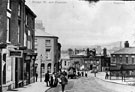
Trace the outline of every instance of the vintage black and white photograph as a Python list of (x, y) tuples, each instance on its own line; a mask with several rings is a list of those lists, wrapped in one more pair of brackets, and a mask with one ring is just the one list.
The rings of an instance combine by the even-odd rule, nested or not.
[(135, 92), (135, 0), (0, 0), (0, 92)]

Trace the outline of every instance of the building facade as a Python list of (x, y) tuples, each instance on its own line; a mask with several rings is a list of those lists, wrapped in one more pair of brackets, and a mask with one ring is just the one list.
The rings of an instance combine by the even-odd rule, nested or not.
[(71, 65), (71, 63), (70, 56), (67, 54), (61, 54), (61, 60), (60, 58), (61, 64), (61, 70), (63, 71), (67, 71)]
[(41, 21), (39, 22), (37, 22), (36, 32), (35, 36), (36, 34), (35, 41), (35, 52), (38, 53), (37, 59), (36, 63), (38, 64), (37, 70), (38, 74), (42, 79), (42, 77), (48, 70), (50, 73), (57, 72), (59, 70), (59, 66), (60, 52), (61, 46), (59, 42), (58, 44), (58, 37), (51, 35), (45, 32), (45, 30)]
[[(0, 3), (1, 4), (0, 15), (0, 16), (4, 17), (1, 20), (0, 32), (2, 33), (0, 37), (0, 43), (5, 43), (6, 45), (7, 46), (3, 49), (2, 50), (1, 55), (2, 53), (2, 89), (5, 90), (16, 88), (23, 86), (32, 82), (34, 82), (34, 63), (36, 55), (36, 53), (34, 53), (34, 48), (35, 26), (35, 20), (36, 16), (29, 7), (25, 4), (25, 0), (2, 0)], [(27, 58), (25, 57), (29, 57), (29, 59)], [(31, 68), (32, 70), (32, 71), (30, 70)], [(29, 61), (29, 65), (28, 63)]]
[(119, 49), (121, 50), (115, 51), (115, 52), (111, 54), (111, 62), (110, 71), (112, 76), (118, 76), (116, 75), (122, 76), (124, 74), (126, 76), (132, 76), (134, 73), (135, 75), (134, 71), (135, 73), (135, 67), (134, 69), (135, 65), (135, 47), (129, 47), (129, 44), (126, 40), (125, 44), (125, 48)]

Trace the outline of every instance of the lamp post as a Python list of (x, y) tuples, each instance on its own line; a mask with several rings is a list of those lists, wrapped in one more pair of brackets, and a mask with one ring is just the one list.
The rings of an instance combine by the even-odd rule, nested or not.
[(41, 61), (39, 62), (41, 62), (40, 67), (40, 82), (42, 82), (42, 53), (40, 57)]

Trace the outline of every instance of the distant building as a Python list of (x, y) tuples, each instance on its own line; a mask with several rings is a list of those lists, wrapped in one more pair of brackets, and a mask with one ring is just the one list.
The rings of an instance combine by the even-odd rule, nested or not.
[(40, 21), (36, 22), (36, 28), (37, 26), (35, 33), (35, 52), (38, 53), (37, 59), (36, 63), (38, 64), (37, 71), (40, 76), (41, 73), (41, 71), (43, 76), (48, 70), (50, 73), (57, 72), (59, 69), (59, 62), (61, 50), (61, 45), (62, 44), (58, 43), (58, 37), (56, 36), (54, 36), (46, 32), (45, 31), (43, 27), (43, 26), (42, 22), (38, 22)]
[(115, 52), (111, 54), (111, 65), (110, 70), (115, 76), (115, 72), (114, 74), (113, 72), (117, 71), (118, 74), (121, 75), (121, 71), (124, 71), (122, 72), (126, 71), (125, 74), (127, 75), (131, 75), (131, 72), (135, 71), (135, 47), (129, 47), (129, 44), (126, 40), (125, 44), (125, 48), (119, 49), (121, 50), (115, 51)]
[(64, 70), (67, 71), (71, 65), (71, 64), (70, 60), (71, 62), (70, 57), (68, 54), (61, 54), (61, 70), (64, 71)]

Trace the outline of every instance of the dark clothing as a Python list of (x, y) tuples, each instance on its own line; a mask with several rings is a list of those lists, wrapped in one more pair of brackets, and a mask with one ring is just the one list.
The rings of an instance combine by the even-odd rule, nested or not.
[(68, 82), (68, 79), (63, 75), (61, 75), (60, 80), (61, 78), (61, 82), (62, 92), (64, 92), (65, 86)]
[(62, 92), (64, 92), (65, 86), (64, 84), (61, 84), (62, 90)]
[(82, 72), (82, 78), (84, 76), (84, 72)]
[(37, 83), (38, 74), (36, 72), (36, 81)]
[(106, 71), (105, 79), (108, 79), (109, 75)]
[(47, 86), (49, 86), (49, 77), (50, 77), (49, 73), (46, 73), (45, 76), (45, 81)]
[(67, 76), (67, 72), (63, 71), (64, 76)]
[(87, 73), (85, 73), (85, 77), (87, 77)]
[(50, 87), (53, 87), (53, 77), (51, 75), (50, 82)]

